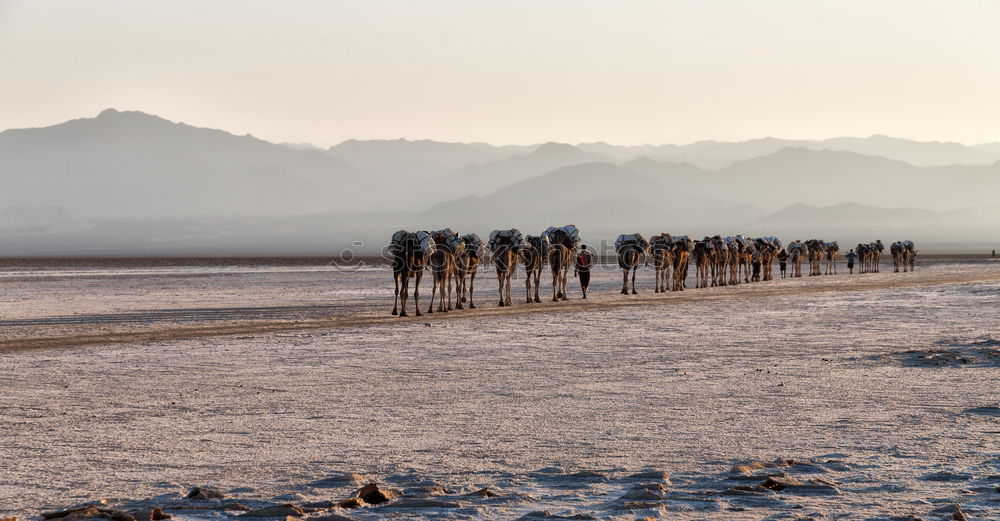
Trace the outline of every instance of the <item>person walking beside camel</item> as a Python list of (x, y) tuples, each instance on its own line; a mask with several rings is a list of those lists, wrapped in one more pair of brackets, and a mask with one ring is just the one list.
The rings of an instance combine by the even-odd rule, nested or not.
[(783, 249), (777, 254), (777, 258), (779, 262), (780, 273), (782, 278), (785, 278), (786, 274), (787, 262), (789, 255), (786, 250), (787, 249)]
[(586, 300), (590, 279), (590, 272), (593, 260), (591, 252), (588, 250), (586, 245), (582, 245), (580, 250), (575, 260), (574, 276), (579, 278), (583, 295), (582, 298)]
[(850, 274), (853, 274), (854, 261), (857, 255), (852, 248), (846, 256), (847, 258), (847, 266), (849, 270)]

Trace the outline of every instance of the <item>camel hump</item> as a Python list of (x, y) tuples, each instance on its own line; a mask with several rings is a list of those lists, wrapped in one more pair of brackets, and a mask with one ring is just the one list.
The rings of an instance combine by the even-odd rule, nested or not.
[(521, 232), (515, 228), (505, 230), (494, 230), (490, 233), (489, 240), (489, 245), (490, 249), (495, 250), (501, 246), (509, 246), (520, 247), (523, 242), (523, 238)]
[(631, 234), (623, 234), (619, 235), (615, 243), (616, 253), (620, 253), (624, 247), (637, 247), (644, 250), (649, 247), (649, 242), (639, 233), (635, 233)]
[(560, 227), (551, 226), (542, 233), (542, 236), (547, 238), (552, 244), (560, 244), (570, 249), (575, 249), (580, 240), (580, 236), (579, 229), (574, 225), (570, 224)]

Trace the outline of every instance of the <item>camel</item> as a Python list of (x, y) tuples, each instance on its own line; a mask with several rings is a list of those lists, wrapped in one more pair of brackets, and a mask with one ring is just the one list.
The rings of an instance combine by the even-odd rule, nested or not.
[(673, 237), (667, 233), (662, 233), (651, 238), (650, 243), (650, 249), (655, 271), (655, 293), (667, 292), (670, 285), (669, 279), (672, 275), (671, 270), (673, 266), (675, 254)]
[(674, 254), (673, 258), (674, 264), (674, 272), (673, 291), (683, 291), (686, 286), (686, 281), (688, 274), (688, 267), (689, 257), (695, 246), (695, 242), (687, 236), (679, 236), (673, 238), (674, 244)]
[(579, 231), (573, 224), (560, 227), (549, 227), (541, 235), (549, 241), (551, 246), (546, 254), (553, 276), (553, 301), (568, 300), (566, 292), (567, 278), (569, 267), (575, 258), (577, 246), (579, 242)]
[(762, 237), (754, 240), (756, 249), (759, 253), (759, 258), (761, 265), (761, 273), (763, 281), (773, 280), (773, 263), (782, 249), (781, 241), (774, 237)]
[(894, 272), (899, 272), (902, 265), (902, 272), (912, 271), (914, 261), (915, 253), (912, 241), (898, 241), (890, 244), (890, 252), (893, 260), (894, 268)]
[(427, 313), (433, 313), (435, 295), (438, 295), (438, 312), (447, 312), (452, 310), (452, 281), (456, 274), (457, 268), (456, 259), (464, 252), (464, 246), (457, 234), (448, 228), (431, 232), (431, 236), (437, 247), (430, 257), (429, 264), (433, 278), (431, 301)]
[(727, 237), (726, 240), (730, 247), (730, 254), (735, 256), (735, 261), (731, 267), (731, 279), (735, 279), (734, 284), (739, 284), (741, 277), (747, 284), (750, 280), (753, 260), (758, 257), (756, 248), (753, 241), (741, 235), (733, 237)]
[(403, 317), (407, 316), (406, 306), (408, 297), (409, 280), (415, 278), (413, 295), (416, 316), (421, 316), (419, 305), (419, 286), (425, 266), (427, 260), (436, 248), (433, 240), (427, 232), (408, 232), (403, 229), (393, 234), (389, 248), (389, 252), (392, 258), (392, 263), (395, 287), (394, 307), (391, 314)]
[(516, 229), (508, 230), (494, 230), (490, 235), (489, 244), (492, 259), (495, 264), (498, 279), (499, 299), (498, 305), (502, 307), (512, 305), (511, 294), (511, 283), (517, 267), (517, 253), (523, 245), (521, 233)]
[(649, 248), (649, 244), (643, 236), (638, 233), (628, 235), (623, 234), (618, 237), (615, 244), (619, 267), (623, 270), (623, 283), (622, 294), (629, 295), (628, 286), (629, 272), (632, 276), (632, 294), (638, 294), (635, 285), (635, 277), (640, 262), (640, 258), (647, 262), (646, 254)]
[(470, 310), (475, 308), (473, 297), (474, 291), (474, 282), (479, 264), (486, 258), (486, 249), (484, 244), (477, 234), (471, 233), (461, 237), (462, 247), (462, 252), (456, 259), (456, 294), (457, 298), (456, 309), (463, 309), (463, 303), (468, 301)]
[(859, 243), (855, 249), (858, 259), (858, 273), (860, 274), (867, 273), (870, 262), (871, 254), (869, 245), (861, 243)]
[(880, 257), (885, 248), (880, 240), (866, 244), (859, 244), (856, 249), (860, 263), (859, 269), (859, 273), (879, 272)]
[(914, 272), (916, 258), (917, 254), (914, 243), (908, 240), (903, 242), (904, 249), (908, 252), (907, 259), (909, 264), (909, 268), (910, 272)]
[(721, 236), (717, 235), (710, 239), (712, 259), (711, 267), (712, 273), (712, 279), (711, 286), (725, 286), (727, 273), (730, 262), (730, 249)]
[(903, 258), (905, 251), (903, 247), (903, 243), (897, 241), (889, 245), (889, 254), (892, 255), (892, 269), (893, 273), (899, 273), (899, 265), (902, 264), (904, 273), (906, 270), (906, 262)]
[[(526, 274), (526, 303), (541, 302), (539, 295), (539, 283), (542, 270), (550, 245), (546, 237), (528, 235), (526, 239), (525, 243), (519, 250), (519, 255), (524, 266)], [(531, 297), (532, 285), (534, 285), (534, 298)]]
[[(745, 237), (741, 235), (737, 235), (737, 239), (740, 243), (742, 247), (740, 262), (740, 266), (743, 270), (744, 282), (749, 282), (752, 275), (753, 264), (755, 261), (759, 262), (761, 258), (753, 240)], [(759, 282), (760, 269), (758, 265), (757, 272), (757, 279)]]
[(801, 269), (802, 263), (809, 254), (809, 250), (805, 243), (798, 240), (796, 240), (788, 245), (788, 249), (789, 259), (793, 267), (793, 272), (792, 277), (799, 278), (802, 276)]
[(810, 276), (818, 276), (822, 275), (822, 260), (825, 255), (824, 241), (816, 239), (812, 239), (805, 242), (808, 249), (807, 257), (810, 263)]
[(880, 271), (879, 268), (881, 254), (884, 252), (884, 246), (881, 240), (879, 239), (875, 241), (875, 243), (871, 244), (872, 248), (873, 261), (873, 271), (877, 273)]
[(552, 285), (553, 294), (552, 299), (553, 303), (560, 300), (569, 300), (566, 291), (568, 269), (573, 259), (573, 255), (569, 249), (562, 244), (553, 244), (550, 248), (547, 254), (547, 260), (550, 266), (553, 280)]
[(825, 274), (827, 275), (836, 274), (836, 262), (839, 251), (839, 245), (838, 241), (832, 241), (834, 242), (824, 243), (826, 265)]
[(714, 286), (715, 278), (713, 267), (714, 263), (714, 254), (711, 240), (707, 237), (700, 241), (697, 241), (691, 254), (693, 256), (696, 267), (696, 288), (708, 288), (710, 276)]

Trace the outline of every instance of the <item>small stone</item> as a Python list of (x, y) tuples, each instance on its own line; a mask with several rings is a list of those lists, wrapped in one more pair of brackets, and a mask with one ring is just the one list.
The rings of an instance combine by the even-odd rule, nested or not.
[(62, 511), (43, 513), (42, 518), (47, 520), (52, 519), (57, 519), (61, 521), (71, 521), (83, 519), (87, 519), (97, 517), (103, 517), (103, 512), (97, 507), (92, 505), (73, 508)]
[(138, 521), (159, 521), (173, 518), (170, 514), (166, 514), (159, 506), (152, 506), (154, 507), (130, 511), (130, 514)]
[(444, 487), (438, 486), (425, 486), (423, 487), (419, 487), (409, 488), (404, 491), (404, 495), (409, 496), (421, 497), (443, 495), (448, 495), (453, 493), (452, 491)]
[(761, 487), (772, 490), (779, 491), (784, 490), (789, 487), (802, 486), (805, 484), (793, 477), (789, 476), (771, 476), (764, 480), (760, 485)]
[(666, 489), (663, 484), (659, 483), (651, 483), (647, 484), (638, 484), (632, 487), (632, 490), (648, 490), (661, 493), (665, 493)]
[(393, 489), (382, 489), (374, 482), (363, 487), (356, 492), (355, 496), (361, 499), (366, 503), (375, 505), (387, 502), (402, 496), (401, 492)]
[(294, 516), (298, 516), (304, 514), (304, 510), (297, 506), (290, 504), (284, 504), (275, 506), (267, 507), (243, 513), (238, 517), (253, 518), (279, 517)]
[(759, 461), (754, 461), (744, 464), (739, 464), (733, 467), (732, 471), (738, 473), (749, 474), (756, 470), (767, 468), (765, 464)]
[(360, 474), (354, 473), (336, 473), (313, 483), (313, 486), (339, 486), (346, 485), (368, 481), (368, 478)]
[(629, 479), (634, 480), (660, 480), (669, 483), (669, 475), (665, 471), (657, 470), (649, 470), (637, 473), (628, 476)]
[(217, 490), (205, 487), (193, 487), (185, 497), (186, 499), (195, 500), (201, 500), (224, 499), (225, 495)]
[(353, 497), (342, 501), (337, 504), (338, 507), (348, 509), (358, 508), (366, 506), (366, 502), (362, 499), (358, 497)]
[(664, 499), (664, 496), (652, 490), (642, 489), (634, 489), (621, 496), (621, 500), (628, 500), (655, 501)]
[(485, 487), (479, 490), (466, 494), (466, 496), (494, 497), (496, 497), (498, 494), (490, 489)]

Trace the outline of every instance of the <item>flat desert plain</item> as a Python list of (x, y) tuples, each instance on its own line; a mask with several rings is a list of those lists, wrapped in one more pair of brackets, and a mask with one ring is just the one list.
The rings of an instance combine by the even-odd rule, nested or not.
[[(524, 304), (523, 273), (515, 281), (515, 306), (497, 309), (495, 279), (487, 268), (480, 273), (475, 309), (403, 319), (392, 317), (392, 274), (382, 267), (338, 269), (328, 266), (6, 266), (0, 273), (0, 514), (27, 517), (102, 499), (101, 508), (131, 510), (157, 505), (176, 519), (227, 519), (273, 505), (292, 504), (279, 512), (306, 519), (385, 519), (727, 519), (952, 519), (958, 507), (971, 519), (1000, 519), (1000, 262), (941, 260), (920, 265), (915, 273), (844, 274), (783, 280), (705, 289), (653, 294), (651, 270), (640, 271), (640, 295), (621, 296), (619, 272), (597, 270), (590, 298), (582, 302), (572, 278), (569, 302)], [(371, 481), (404, 494), (402, 498), (350, 510), (334, 506)], [(206, 487), (224, 498), (185, 499), (193, 487)], [(429, 304), (430, 284), (425, 276), (420, 305)]]

